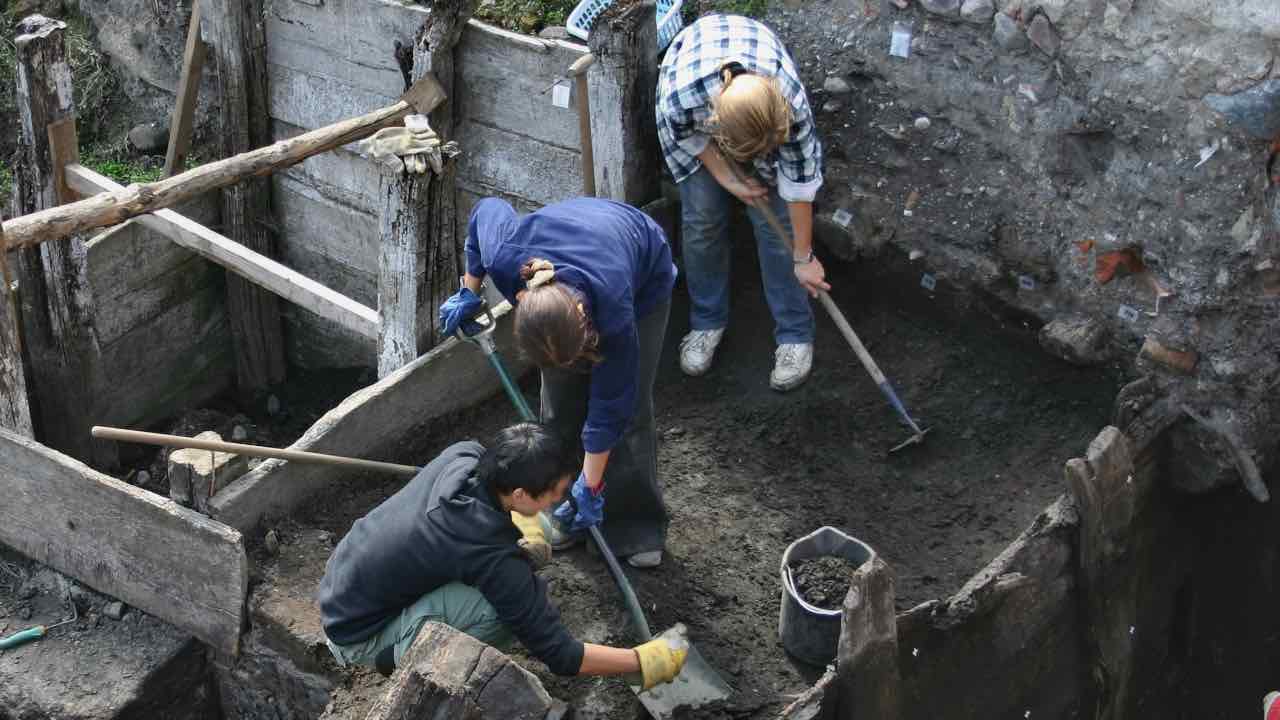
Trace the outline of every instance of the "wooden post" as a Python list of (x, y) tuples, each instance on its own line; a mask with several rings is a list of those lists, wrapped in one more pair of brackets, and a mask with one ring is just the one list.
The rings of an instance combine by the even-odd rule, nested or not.
[[(21, 251), (18, 262), (25, 341), (32, 370), (31, 395), (38, 409), (38, 436), (46, 443), (77, 458), (103, 467), (115, 464), (111, 446), (100, 446), (97, 456), (88, 430), (92, 426), (94, 374), (98, 354), (83, 240), (73, 237)], [(36, 15), (20, 22), (16, 42), (18, 64), (17, 101), (22, 130), (16, 177), (16, 211), (24, 214), (60, 205), (77, 199), (65, 183), (64, 164), (78, 160), (72, 80), (64, 41), (65, 23)]]
[(900, 716), (900, 682), (895, 604), (895, 581), (892, 569), (877, 555), (855, 570), (843, 604), (843, 613), (838, 651), (837, 678), (838, 689), (834, 718), (874, 718), (885, 720), (897, 720)]
[(11, 286), (11, 274), (9, 269), (3, 232), (0, 228), (0, 426), (26, 437), (34, 437), (34, 433), (28, 397), (25, 370), (22, 358), (21, 337), (19, 325), (20, 318), (16, 295)]
[(171, 129), (164, 171), (165, 177), (171, 177), (183, 171), (190, 145), (193, 123), (206, 51), (206, 46), (200, 36), (201, 10), (201, 0), (193, 0), (181, 78), (177, 95), (174, 114), (171, 120)]
[(643, 0), (614, 16), (597, 19), (589, 39), (590, 52), (595, 56), (599, 70), (592, 74), (590, 105), (594, 114), (591, 119), (592, 135), (598, 141), (593, 146), (597, 196), (640, 206), (657, 195), (659, 184), (659, 154), (654, 107), (657, 78), (656, 9), (652, 0)]
[[(262, 0), (208, 0), (207, 11), (212, 24), (217, 68), (223, 157), (233, 156), (270, 143), (267, 89), (266, 45)], [(256, 394), (285, 379), (285, 363), (282, 322), (274, 295), (229, 272), (227, 279), (228, 310), (235, 351), (238, 385), (241, 393)], [(271, 218), (270, 180), (259, 177), (223, 189), (222, 223), (225, 235), (266, 257), (275, 258), (275, 240), (262, 222)]]
[[(378, 375), (383, 378), (437, 343), (436, 307), (457, 290), (462, 269), (463, 248), (456, 231), (454, 164), (447, 156), (441, 175), (405, 173), (397, 160), (385, 165), (382, 177), (383, 209), (380, 222), (381, 244), (379, 263), (379, 308), (381, 323), (378, 352)], [(447, 97), (452, 94), (453, 50), (479, 2), (475, 0), (450, 0), (435, 3), (430, 21), (422, 29), (415, 43), (412, 76), (415, 83), (429, 73), (436, 75)], [(447, 99), (430, 113), (431, 127), (446, 141), (453, 134), (453, 103)]]
[(1094, 720), (1117, 720), (1133, 716), (1130, 697), (1132, 691), (1134, 630), (1139, 623), (1139, 595), (1144, 579), (1145, 558), (1134, 557), (1139, 543), (1133, 525), (1152, 486), (1148, 474), (1135, 471), (1131, 446), (1126, 436), (1113, 426), (1107, 426), (1089, 445), (1086, 458), (1070, 459), (1066, 465), (1066, 478), (1077, 503), (1080, 518), (1078, 551), (1080, 590), (1087, 625), (1086, 646), (1091, 656), (1095, 698), (1085, 706), (1095, 708)]

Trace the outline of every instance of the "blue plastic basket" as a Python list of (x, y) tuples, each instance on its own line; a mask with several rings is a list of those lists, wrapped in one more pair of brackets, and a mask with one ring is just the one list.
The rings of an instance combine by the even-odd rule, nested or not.
[[(682, 0), (656, 0), (657, 30), (657, 51), (662, 52), (684, 26), (681, 12)], [(569, 34), (582, 40), (587, 40), (591, 28), (596, 18), (606, 9), (613, 4), (613, 0), (581, 0), (570, 14), (566, 22), (566, 30)]]

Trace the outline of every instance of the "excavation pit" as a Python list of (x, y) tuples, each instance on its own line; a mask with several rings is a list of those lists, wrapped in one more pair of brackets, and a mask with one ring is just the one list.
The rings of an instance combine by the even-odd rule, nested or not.
[[(789, 542), (825, 524), (867, 541), (896, 572), (898, 612), (955, 592), (1065, 491), (1061, 464), (1105, 426), (1119, 378), (1107, 371), (1070, 366), (1041, 352), (1033, 329), (948, 295), (945, 285), (928, 294), (902, 272), (836, 271), (833, 293), (913, 414), (934, 428), (924, 445), (889, 456), (904, 431), (833, 326), (820, 316), (814, 377), (793, 393), (779, 394), (767, 389), (774, 344), (753, 258), (741, 251), (736, 258), (733, 320), (710, 377), (681, 376), (676, 355), (686, 316), (683, 290), (678, 288), (657, 391), (660, 469), (671, 522), (663, 565), (654, 571), (627, 570), (653, 628), (685, 621), (701, 651), (736, 690), (729, 702), (694, 714), (699, 718), (773, 718), (823, 672), (789, 658), (778, 638), (778, 562)], [(544, 574), (569, 631), (588, 642), (634, 645), (620, 598), (602, 560), (585, 548), (561, 552)], [(285, 558), (294, 539), (322, 531), (335, 544), (357, 519), (404, 484), (399, 477), (349, 477), (336, 489), (275, 524)], [(458, 439), (485, 437), (517, 417), (501, 395), (429, 424), (385, 460), (421, 464)], [(554, 677), (533, 658), (521, 658), (554, 696), (571, 702), (580, 718), (630, 717), (643, 711), (624, 684), (608, 680)], [(330, 717), (359, 717), (385, 682), (371, 673), (337, 674)], [(264, 579), (252, 595), (275, 592), (274, 560), (258, 551)], [(323, 571), (320, 553), (302, 585), (285, 593), (305, 597)], [(535, 400), (536, 376), (522, 383), (527, 397)]]

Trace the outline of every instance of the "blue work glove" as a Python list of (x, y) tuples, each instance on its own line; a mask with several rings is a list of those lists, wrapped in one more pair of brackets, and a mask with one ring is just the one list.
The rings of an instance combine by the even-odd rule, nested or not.
[(469, 289), (464, 287), (444, 301), (439, 309), (439, 321), (444, 336), (451, 337), (455, 335), (458, 328), (462, 327), (464, 334), (473, 335), (483, 330), (483, 326), (471, 319), (483, 308), (483, 301), (478, 295)]
[(562, 528), (567, 528), (569, 532), (577, 533), (600, 524), (603, 520), (604, 495), (603, 495), (604, 485), (603, 481), (594, 491), (586, 485), (585, 474), (580, 474), (571, 489), (571, 500), (564, 502), (554, 511), (553, 515)]

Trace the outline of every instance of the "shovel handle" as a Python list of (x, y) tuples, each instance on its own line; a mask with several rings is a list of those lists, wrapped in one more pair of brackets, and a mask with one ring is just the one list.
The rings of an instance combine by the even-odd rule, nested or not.
[(15, 633), (0, 639), (0, 650), (8, 650), (41, 638), (45, 636), (47, 630), (45, 626), (39, 625), (34, 627)]
[(583, 182), (583, 194), (588, 197), (596, 197), (596, 189), (594, 173), (593, 144), (591, 130), (587, 70), (596, 61), (593, 53), (587, 53), (572, 64), (568, 72), (569, 76), (574, 78), (576, 87)]
[(419, 472), (420, 468), (404, 465), (310, 452), (208, 440), (110, 427), (94, 426), (91, 431), (92, 437), (157, 446), (200, 449), (243, 455), (247, 457), (272, 458), (307, 463), (332, 465), (412, 476)]

